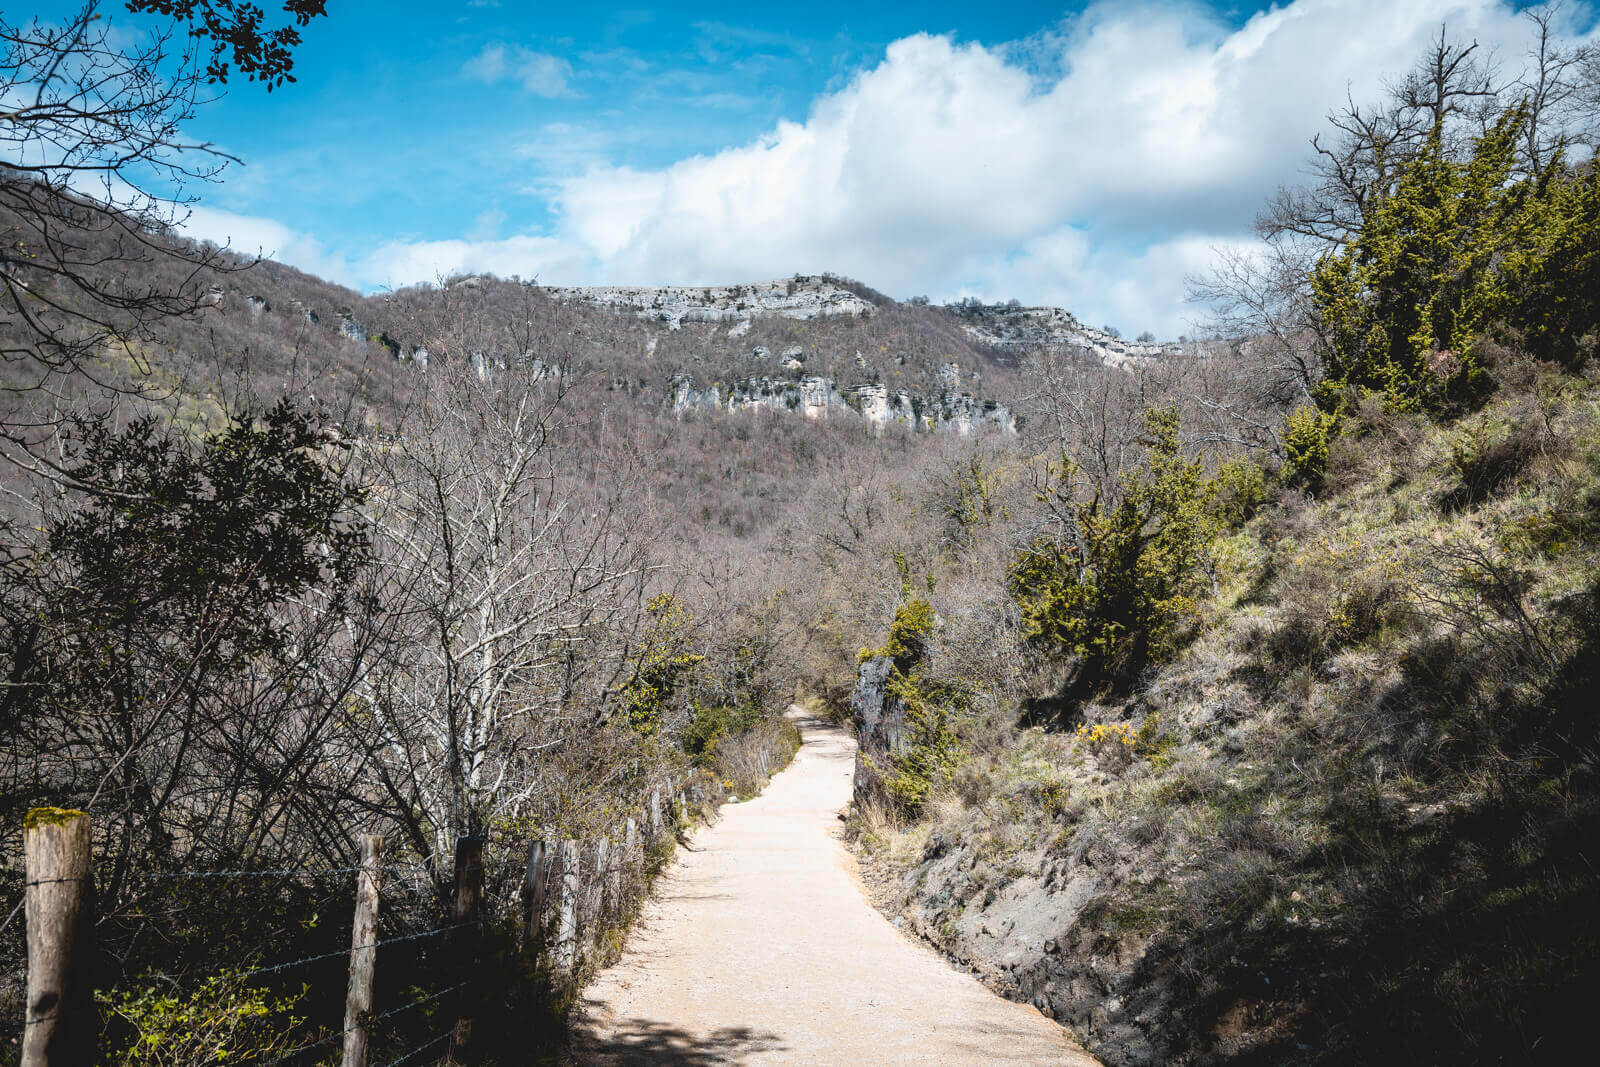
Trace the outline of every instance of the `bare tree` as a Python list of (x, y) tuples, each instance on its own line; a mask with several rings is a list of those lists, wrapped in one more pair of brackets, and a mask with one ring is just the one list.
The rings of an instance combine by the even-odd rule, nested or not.
[(1563, 10), (1562, 3), (1551, 3), (1522, 12), (1534, 29), (1535, 39), (1528, 52), (1525, 72), (1510, 86), (1527, 113), (1520, 150), (1521, 166), (1536, 177), (1559, 156), (1578, 145), (1594, 149), (1600, 136), (1600, 102), (1595, 93), (1600, 87), (1600, 50), (1591, 44), (1564, 46), (1556, 38)]
[(1392, 190), (1396, 178), (1436, 132), (1449, 143), (1458, 143), (1482, 131), (1485, 118), (1499, 110), (1500, 95), (1494, 84), (1494, 71), (1481, 61), (1478, 42), (1454, 42), (1443, 25), (1427, 51), (1405, 77), (1389, 87), (1385, 101), (1364, 106), (1352, 100), (1326, 117), (1330, 131), (1311, 138), (1310, 182), (1299, 188), (1280, 188), (1256, 222), (1257, 235), (1267, 241), (1306, 239), (1319, 248), (1341, 245), (1360, 229), (1369, 207)]
[(1040, 452), (1057, 457), (1070, 453), (1094, 481), (1114, 481), (1141, 453), (1140, 437), (1144, 409), (1154, 403), (1156, 392), (1152, 368), (1119, 369), (1104, 366), (1091, 355), (1069, 348), (1052, 348), (1033, 353), (1026, 366), (1028, 388), (1020, 407)]
[(560, 446), (566, 379), (526, 365), (460, 356), (475, 347), (470, 329), (464, 344), (433, 335), (429, 351), (454, 352), (454, 358), (431, 360), (417, 402), (388, 443), (370, 452), (368, 473), (374, 484), (373, 522), (387, 579), (382, 590), (386, 652), (363, 682), (363, 718), (370, 716), (367, 744), (386, 790), (410, 816), (408, 830), (420, 852), (445, 857), (456, 834), (480, 833), (490, 820), (525, 811), (535, 799), (543, 755), (591, 734), (603, 717), (607, 694), (619, 678), (649, 570), (645, 542), (622, 493), (604, 487), (602, 470), (581, 471)]
[(1213, 329), (1220, 337), (1229, 339), (1250, 369), (1256, 396), (1283, 407), (1311, 400), (1311, 391), (1321, 376), (1320, 342), (1318, 321), (1306, 282), (1316, 254), (1311, 242), (1280, 237), (1253, 249), (1218, 249), (1215, 253), (1217, 262), (1210, 275), (1189, 280), (1191, 298), (1208, 304), (1214, 311)]
[[(4, 366), (0, 416), (0, 454), (31, 467), (41, 465), (40, 437), (59, 421), (55, 402), (63, 375), (70, 374), (118, 391), (130, 388), (129, 381), (105, 373), (106, 356), (144, 367), (145, 347), (158, 341), (163, 323), (193, 314), (208, 303), (213, 272), (240, 265), (221, 250), (174, 240), (199, 187), (216, 180), (231, 159), (216, 147), (187, 138), (184, 127), (214, 94), (207, 86), (227, 81), (231, 60), (240, 74), (271, 86), (288, 80), (297, 29), (262, 30), (260, 8), (215, 0), (132, 0), (131, 9), (170, 16), (172, 20), (140, 34), (111, 25), (97, 0), (91, 0), (63, 22), (14, 23), (0, 16), (0, 366)], [(285, 8), (299, 27), (323, 12), (323, 0), (289, 0)]]

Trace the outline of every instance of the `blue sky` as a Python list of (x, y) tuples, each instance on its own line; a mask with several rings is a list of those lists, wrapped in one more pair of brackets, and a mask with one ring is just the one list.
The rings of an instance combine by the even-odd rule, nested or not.
[[(802, 4), (709, 3), (612, 9), (486, 2), (370, 3), (330, 0), (330, 16), (311, 24), (296, 58), (297, 82), (270, 94), (241, 84), (197, 115), (189, 132), (244, 159), (204, 195), (189, 230), (371, 290), (467, 269), (519, 274), (553, 283), (709, 284), (833, 269), (898, 295), (979, 296), (1061, 304), (1093, 322), (1172, 335), (1191, 329), (1199, 311), (1183, 301), (1183, 276), (1203, 269), (1214, 247), (1247, 244), (1250, 217), (1276, 185), (1296, 179), (1306, 140), (1347, 91), (1362, 99), (1404, 68), (1442, 21), (1515, 63), (1525, 45), (1525, 29), (1506, 0), (1298, 0), (1272, 8), (1198, 3), (990, 4), (931, 2), (886, 8), (827, 0)], [(1588, 9), (1575, 7), (1569, 32), (1592, 32)]]
[(1023, 40), (1057, 24), (1070, 13), (1058, 3), (991, 5), (946, 2), (877, 8), (838, 2), (799, 5), (703, 4), (558, 10), (514, 2), (372, 3), (333, 0), (329, 16), (312, 24), (296, 57), (296, 83), (269, 95), (240, 86), (199, 115), (193, 131), (245, 160), (223, 188), (207, 190), (206, 202), (215, 207), (277, 219), (337, 241), (376, 244), (398, 237), (441, 239), (550, 226), (551, 206), (540, 185), (597, 162), (649, 168), (750, 141), (783, 119), (803, 120), (814, 99), (881, 59), (889, 42), (919, 32), (948, 33), (959, 39), (1001, 43)]

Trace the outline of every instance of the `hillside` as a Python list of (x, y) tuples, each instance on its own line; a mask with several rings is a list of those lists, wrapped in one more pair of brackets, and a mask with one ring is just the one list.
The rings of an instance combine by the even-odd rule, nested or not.
[[(872, 734), (862, 702), (916, 712), (910, 738), (891, 742), (887, 803), (858, 794), (851, 826), (882, 908), (996, 989), (1066, 1024), (1106, 1063), (1322, 1061), (1372, 1047), (1508, 1059), (1575, 1040), (1576, 992), (1597, 978), (1586, 902), (1600, 889), (1583, 858), (1595, 831), (1594, 735), (1581, 707), (1595, 680), (1600, 393), (1591, 369), (1557, 370), (1507, 350), (1494, 357), (1498, 396), (1483, 409), (1444, 424), (1370, 405), (1345, 415), (1314, 486), (1294, 475), (1282, 407), (1253, 390), (1258, 357), (1249, 346), (1125, 344), (1055, 309), (897, 304), (856, 283), (825, 277), (711, 290), (550, 290), (482, 275), (367, 297), (268, 261), (205, 277), (204, 306), (129, 357), (119, 352), (63, 392), (93, 406), (122, 388), (190, 434), (219, 430), (251, 398), (296, 395), (320, 407), (358, 456), (380, 457), (472, 394), (493, 406), (524, 391), (551, 401), (549, 485), (626, 523), (650, 577), (638, 592), (695, 607), (641, 611), (612, 657), (644, 639), (641, 664), (717, 664), (702, 680), (650, 683), (697, 694), (670, 711), (675, 750), (648, 750), (662, 768), (729, 758), (735, 721), (760, 745), (785, 745), (752, 715), (795, 692)], [(1161, 659), (1106, 689), (1082, 686), (1080, 658), (1046, 656), (1016, 616), (1029, 608), (1016, 568), (1062, 520), (1063, 449), (1083, 476), (1128, 492), (1152, 460), (1147, 411), (1173, 408), (1175, 446), (1206, 484), (1214, 538)], [(593, 805), (627, 804), (614, 785), (579, 785), (603, 756), (547, 770), (542, 825), (588, 826)], [(901, 682), (857, 667), (895, 644), (915, 604), (930, 612)], [(472, 455), (511, 447), (515, 438), (473, 436)], [(393, 494), (381, 461), (361, 475)]]
[[(1023, 693), (1023, 728), (996, 737), (980, 716), (960, 722), (967, 757), (950, 787), (909, 824), (863, 812), (859, 831), (886, 909), (998, 988), (1073, 1026), (1108, 1063), (1331, 1062), (1416, 1058), (1431, 1062), (1548, 1062), (1588, 1042), (1582, 1008), (1600, 973), (1593, 904), (1600, 887), (1589, 858), (1600, 829), (1593, 695), (1600, 684), (1600, 382), (1542, 376), (1452, 429), (1388, 420), (1354, 431), (1332, 455), (1327, 491), (1314, 499), (1285, 490), (1218, 545), (1211, 593), (1170, 661), (1147, 673), (1130, 696), (1059, 704)], [(947, 629), (967, 625), (934, 594)]]
[[(973, 312), (864, 299), (822, 277), (713, 290), (653, 289), (580, 290), (534, 287), (487, 277), (460, 278), (446, 284), (366, 297), (269, 261), (240, 274), (218, 275), (210, 285), (207, 313), (170, 331), (163, 370), (171, 376), (200, 375), (189, 391), (216, 394), (220, 369), (245, 351), (251, 381), (311, 383), (342, 375), (334, 392), (359, 394), (372, 419), (406, 399), (403, 365), (425, 365), (432, 355), (425, 341), (440, 307), (453, 303), (450, 290), (469, 290), (475, 314), (522, 316), (521, 337), (485, 333), (480, 359), (488, 366), (526, 357), (538, 345), (548, 363), (595, 378), (607, 388), (680, 413), (688, 409), (795, 412), (815, 418), (857, 416), (876, 428), (899, 423), (916, 430), (952, 429), (964, 434), (983, 424), (1014, 431), (1015, 366), (1030, 347), (971, 326)], [(1110, 359), (1124, 358), (1125, 348), (1104, 349), (1104, 338), (1062, 332), (1034, 339), (1029, 345), (1074, 347)]]

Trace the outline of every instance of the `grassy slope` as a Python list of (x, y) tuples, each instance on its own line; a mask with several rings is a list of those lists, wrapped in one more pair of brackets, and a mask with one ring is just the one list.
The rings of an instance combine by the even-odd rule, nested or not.
[(1600, 390), (1593, 381), (1543, 376), (1450, 428), (1381, 418), (1337, 442), (1329, 487), (1318, 501), (1289, 493), (1222, 544), (1207, 626), (1128, 701), (1083, 709), (1085, 721), (1123, 721), (1144, 729), (1132, 746), (1035, 728), (980, 758), (920, 825), (875, 828), (865, 836), (880, 871), (894, 876), (891, 897), (923, 933), (1012, 993), (1056, 1013), (1111, 1062), (1398, 1060), (1434, 1062), (1549, 1060), (1586, 1033), (1585, 992), (1600, 983), (1600, 876), (1595, 865), (1600, 813), (1595, 767), (1600, 650)]

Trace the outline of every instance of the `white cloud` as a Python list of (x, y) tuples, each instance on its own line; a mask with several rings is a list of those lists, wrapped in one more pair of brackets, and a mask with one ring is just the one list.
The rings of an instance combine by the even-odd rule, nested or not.
[[(1020, 46), (990, 47), (921, 34), (894, 42), (877, 65), (815, 101), (805, 122), (782, 122), (752, 143), (647, 171), (572, 156), (573, 169), (550, 185), (556, 223), (546, 235), (491, 240), (396, 243), (367, 256), (354, 270), (367, 284), (404, 283), (456, 269), (487, 269), (561, 282), (708, 283), (834, 270), (898, 295), (1013, 297), (1062, 304), (1089, 321), (1172, 336), (1190, 330), (1197, 311), (1183, 304), (1183, 277), (1204, 268), (1213, 245), (1247, 241), (1250, 219), (1276, 186), (1298, 180), (1308, 138), (1346, 97), (1369, 101), (1410, 65), (1442, 23), (1456, 36), (1475, 37), (1507, 67), (1516, 67), (1528, 40), (1526, 25), (1505, 0), (1295, 0), (1230, 29), (1202, 6), (1105, 3)], [(513, 77), (531, 90), (565, 88), (566, 71), (525, 50), (495, 44), (469, 63), (468, 74), (491, 82)]]
[(273, 220), (205, 207), (194, 207), (179, 226), (185, 236), (198, 241), (209, 241), (246, 257), (258, 256), (287, 263), (331, 281), (352, 286), (360, 285), (360, 278), (352, 272), (344, 255), (328, 251), (313, 235), (293, 230)]
[(518, 276), (550, 283), (569, 278), (589, 279), (594, 276), (588, 250), (557, 238), (525, 235), (489, 240), (394, 241), (379, 247), (355, 263), (355, 272), (367, 288), (396, 288), (420, 282), (434, 282), (458, 273), (492, 273), (504, 277)]
[(549, 54), (536, 52), (521, 46), (490, 43), (462, 66), (462, 75), (491, 84), (506, 80), (515, 81), (533, 95), (549, 98), (575, 97), (577, 93), (570, 84), (573, 73), (570, 63), (565, 59)]

